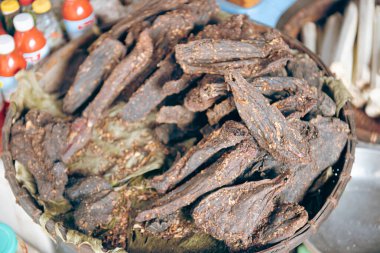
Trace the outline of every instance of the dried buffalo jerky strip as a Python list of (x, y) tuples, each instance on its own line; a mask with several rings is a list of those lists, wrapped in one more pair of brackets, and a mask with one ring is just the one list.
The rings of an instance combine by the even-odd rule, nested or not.
[(105, 195), (111, 191), (112, 187), (106, 180), (101, 177), (95, 176), (91, 176), (83, 179), (82, 179), (70, 187), (66, 189), (65, 193), (68, 199), (73, 202), (79, 202), (90, 196), (103, 192), (104, 194)]
[(135, 48), (113, 71), (94, 100), (89, 105), (83, 113), (86, 118), (78, 118), (76, 121), (80, 127), (75, 133), (69, 146), (62, 158), (64, 162), (68, 162), (74, 154), (85, 146), (88, 142), (91, 136), (92, 129), (101, 116), (103, 111), (109, 106), (118, 95), (124, 87), (125, 84), (132, 81), (136, 76), (140, 74), (143, 68), (150, 62), (153, 52), (153, 46), (152, 41), (147, 32), (143, 32), (140, 36), (139, 40)]
[(216, 124), (223, 118), (231, 113), (236, 110), (236, 107), (234, 101), (232, 97), (229, 97), (218, 104), (217, 104), (212, 108), (207, 110), (206, 114), (210, 125), (214, 125)]
[(253, 245), (252, 239), (261, 226), (267, 223), (268, 217), (274, 208), (276, 197), (285, 186), (287, 177), (280, 176), (272, 180), (264, 180), (253, 182), (248, 182), (240, 185), (223, 188), (205, 197), (195, 208), (192, 215), (196, 224), (200, 229), (216, 238), (225, 242), (228, 246), (234, 250), (242, 250), (247, 249)]
[(319, 116), (316, 118), (311, 120), (310, 124), (315, 126), (317, 131), (317, 135), (309, 141), (310, 149), (310, 153), (312, 160), (311, 164), (299, 165), (293, 168), (294, 174), (293, 182), (286, 187), (281, 197), (284, 202), (297, 203), (302, 200), (313, 183), (322, 172), (327, 168), (335, 164), (338, 160), (346, 144), (348, 138), (349, 128), (346, 123), (336, 118), (326, 118)]
[(297, 204), (289, 203), (291, 204), (283, 204), (276, 208), (276, 209), (270, 216), (267, 224), (259, 229), (259, 231), (253, 238), (253, 243), (254, 247), (261, 247), (270, 244), (274, 244), (284, 240), (292, 236), (301, 228), (308, 222), (308, 214), (304, 207)]
[(240, 123), (233, 121), (228, 121), (219, 129), (214, 131), (207, 137), (201, 140), (196, 146), (191, 148), (185, 155), (168, 170), (164, 174), (154, 177), (151, 183), (152, 185), (158, 192), (163, 193), (172, 188), (192, 173), (204, 163), (220, 151), (227, 148), (232, 147), (241, 142), (249, 137), (248, 129)]
[(118, 39), (127, 31), (133, 26), (141, 22), (150, 17), (172, 10), (176, 9), (184, 5), (189, 0), (143, 0), (141, 1), (136, 1), (127, 8), (126, 11), (125, 17), (123, 18), (111, 28), (111, 30), (101, 35), (90, 47), (90, 51), (92, 51), (100, 45), (102, 41), (109, 37), (116, 39)]
[(165, 106), (161, 107), (161, 108), (157, 115), (156, 121), (159, 123), (177, 124), (180, 127), (184, 127), (188, 125), (193, 121), (195, 117), (194, 113), (189, 111), (185, 108), (183, 106), (177, 105), (175, 106)]
[(319, 90), (322, 88), (322, 83), (321, 81), (322, 73), (315, 61), (313, 60), (308, 56), (304, 54), (300, 54), (295, 58), (290, 61), (289, 62), (287, 66), (288, 72), (294, 77), (306, 80), (306, 81), (310, 86), (315, 87)]
[(280, 37), (276, 37), (269, 41), (262, 38), (254, 40), (244, 41), (244, 42), (228, 40), (212, 40), (206, 39), (194, 41), (176, 46), (176, 59), (181, 66), (185, 73), (192, 74), (199, 74), (203, 73), (223, 75), (232, 70), (237, 69), (245, 76), (258, 76), (267, 73), (284, 66), (291, 57), (289, 49)]
[(33, 176), (36, 182), (40, 200), (50, 202), (59, 202), (64, 200), (63, 193), (68, 180), (67, 169), (63, 163), (59, 162), (60, 153), (65, 146), (68, 133), (68, 124), (58, 119), (47, 113), (31, 110), (25, 115), (25, 119), (20, 119), (13, 125), (11, 133), (11, 140), (10, 145), (13, 158), (27, 168)]
[(71, 114), (77, 110), (94, 92), (102, 82), (102, 81), (106, 79), (115, 67), (125, 55), (126, 51), (125, 46), (117, 40), (107, 38), (93, 51), (89, 55), (79, 69), (76, 75), (74, 82), (65, 96), (63, 102), (63, 111)]
[(246, 140), (237, 145), (235, 149), (223, 154), (217, 161), (171, 192), (158, 201), (158, 204), (155, 208), (141, 212), (136, 218), (136, 221), (140, 222), (159, 217), (164, 217), (193, 202), (201, 196), (220, 187), (233, 183), (237, 178), (243, 174), (245, 170), (251, 166), (254, 162), (259, 160), (262, 153), (255, 142), (252, 140)]
[(161, 85), (171, 79), (172, 73), (175, 68), (175, 63), (170, 54), (167, 58), (158, 64), (158, 69), (146, 81), (131, 97), (123, 110), (123, 118), (127, 121), (133, 122), (143, 118), (155, 108), (162, 102), (163, 98), (161, 91)]
[(289, 126), (285, 118), (277, 108), (270, 106), (267, 100), (256, 89), (252, 89), (247, 81), (238, 73), (235, 72), (226, 77), (226, 80), (230, 86), (233, 94), (234, 100), (240, 116), (243, 120), (253, 136), (261, 147), (266, 150), (278, 160), (288, 163), (306, 163), (310, 162), (309, 146), (303, 139), (299, 132)]
[(186, 96), (184, 102), (184, 106), (189, 110), (195, 112), (205, 111), (210, 107), (220, 98), (227, 95), (227, 86), (224, 82), (223, 77), (219, 76), (206, 75), (200, 82), (198, 86), (191, 90)]

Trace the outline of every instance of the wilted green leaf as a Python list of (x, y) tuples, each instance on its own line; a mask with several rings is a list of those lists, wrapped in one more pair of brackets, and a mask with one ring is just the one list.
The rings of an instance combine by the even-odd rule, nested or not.
[(27, 190), (31, 195), (35, 195), (37, 193), (37, 189), (35, 181), (33, 176), (29, 171), (27, 168), (17, 161), (15, 161), (16, 177), (17, 180), (19, 184)]
[(16, 76), (18, 83), (18, 87), (15, 93), (11, 96), (11, 101), (15, 103), (17, 107), (19, 114), (24, 108), (31, 109), (35, 109), (46, 112), (58, 117), (63, 117), (64, 115), (61, 109), (61, 101), (58, 100), (56, 96), (48, 94), (41, 88), (39, 84), (33, 71), (19, 71)]
[(336, 79), (332, 77), (323, 77), (323, 83), (329, 88), (333, 95), (335, 103), (336, 103), (337, 107), (336, 115), (338, 116), (340, 112), (340, 111), (346, 103), (346, 102), (351, 100), (352, 98), (351, 94), (350, 93), (341, 81)]

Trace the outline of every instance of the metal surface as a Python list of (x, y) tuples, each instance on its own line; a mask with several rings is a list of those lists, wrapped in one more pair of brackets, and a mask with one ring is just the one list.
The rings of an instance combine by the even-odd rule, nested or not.
[(356, 150), (356, 157), (352, 172), (352, 178), (345, 190), (337, 207), (328, 218), (321, 226), (317, 234), (311, 237), (310, 242), (318, 251), (325, 253), (344, 253), (348, 252), (357, 253), (376, 253), (380, 252), (380, 147), (366, 144), (359, 144)]

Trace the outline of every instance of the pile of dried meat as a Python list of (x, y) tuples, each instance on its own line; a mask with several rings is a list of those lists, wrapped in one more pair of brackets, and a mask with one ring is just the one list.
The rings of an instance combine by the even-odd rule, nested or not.
[[(49, 217), (61, 223), (78, 237), (99, 239), (104, 249), (124, 249), (132, 252), (214, 252), (262, 249), (292, 236), (309, 221), (312, 212), (303, 204), (309, 193), (318, 191), (326, 181), (326, 174), (339, 159), (347, 141), (350, 130), (347, 124), (336, 117), (341, 105), (334, 102), (333, 79), (326, 79), (314, 61), (306, 55), (290, 49), (277, 31), (254, 24), (241, 15), (216, 19), (218, 11), (214, 0), (143, 0), (133, 2), (129, 7), (127, 15), (109, 31), (104, 33), (91, 45), (67, 91), (58, 99), (51, 95), (44, 96), (44, 106), (31, 105), (13, 125), (11, 132), (11, 151), (16, 164), (19, 182), (27, 188)], [(49, 99), (58, 105), (60, 112), (52, 113), (46, 103)]]

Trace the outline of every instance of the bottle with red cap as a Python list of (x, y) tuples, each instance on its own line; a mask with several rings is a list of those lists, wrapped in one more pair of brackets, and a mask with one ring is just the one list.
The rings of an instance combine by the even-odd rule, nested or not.
[(34, 0), (19, 0), (19, 2), (21, 6), (21, 11), (23, 12), (32, 13), (32, 4)]
[(14, 19), (14, 24), (16, 31), (14, 36), (17, 49), (22, 53), (29, 67), (30, 67), (36, 64), (48, 55), (50, 50), (46, 40), (42, 32), (37, 29), (34, 24), (34, 20), (31, 14), (27, 13), (23, 13), (17, 15)]
[(15, 47), (15, 42), (12, 36), (8, 35), (0, 35), (0, 85), (5, 101), (9, 102), (11, 94), (16, 90), (17, 86), (17, 82), (15, 77), (16, 73), (22, 69), (25, 69), (27, 64), (22, 55)]
[(93, 27), (96, 22), (95, 15), (91, 3), (87, 0), (65, 0), (62, 7), (62, 14), (66, 30), (70, 38), (70, 39), (74, 39), (84, 34)]

